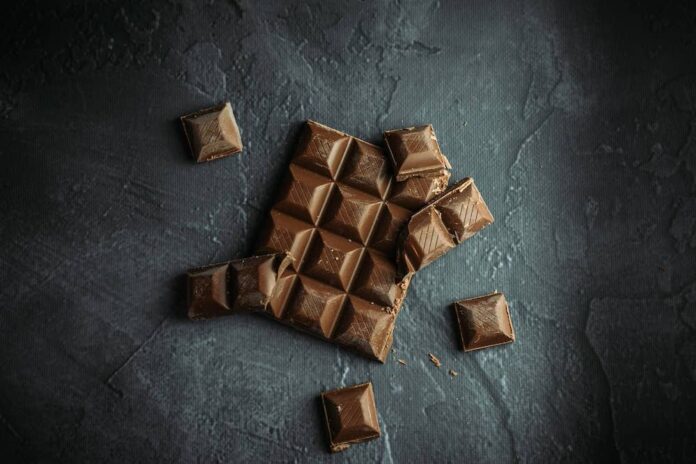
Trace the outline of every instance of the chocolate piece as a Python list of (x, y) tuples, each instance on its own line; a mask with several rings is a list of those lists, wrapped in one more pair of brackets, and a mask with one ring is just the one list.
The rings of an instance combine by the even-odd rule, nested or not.
[(416, 272), (432, 262), (494, 221), (492, 216), (479, 192), (471, 178), (465, 178), (442, 194), (412, 216), (407, 226), (402, 232), (402, 239), (398, 256), (401, 274)]
[(421, 269), (449, 251), (456, 246), (442, 220), (439, 211), (433, 207), (428, 207), (426, 210), (411, 218), (407, 228), (408, 234), (403, 249), (402, 267), (409, 272), (414, 272)]
[(434, 207), (439, 211), (443, 222), (457, 244), (461, 243), (495, 221), (472, 178), (466, 178), (449, 189), (433, 202)]
[(469, 351), (512, 342), (515, 338), (507, 302), (503, 294), (495, 292), (487, 295), (459, 301), (454, 303), (454, 308), (458, 323), (463, 351)]
[(372, 358), (384, 362), (392, 342), (394, 323), (410, 281), (410, 276), (398, 277), (395, 257), (398, 234), (413, 212), (446, 188), (449, 172), (435, 178), (412, 178), (403, 183), (395, 182), (389, 161), (381, 148), (309, 120), (304, 130), (298, 147), (260, 240), (259, 253), (288, 252), (294, 259), (294, 266), (281, 273), (276, 290), (267, 307), (266, 314), (279, 321)]
[(236, 153), (241, 152), (243, 147), (239, 130), (230, 103), (220, 105), (202, 110), (180, 117), (186, 135), (193, 158), (199, 163), (209, 161)]
[(442, 154), (431, 124), (410, 128), (388, 131), (384, 133), (386, 144), (393, 163), (397, 181), (403, 181), (412, 177), (439, 177), (446, 173), (451, 167), (446, 157)]
[(232, 311), (249, 310), (265, 311), (267, 306), (275, 291), (278, 278), (293, 261), (288, 254), (270, 254), (229, 261), (228, 278)]
[(330, 443), (330, 451), (335, 452), (343, 451), (353, 444), (377, 438), (381, 435), (377, 415), (372, 384), (368, 383), (321, 393), (321, 396)]
[(235, 311), (244, 310), (265, 311), (271, 299), (284, 288), (277, 284), (292, 262), (292, 258), (288, 254), (280, 253), (236, 260), (195, 269), (188, 272), (188, 318), (193, 319), (206, 319), (231, 314)]
[(225, 263), (196, 268), (188, 272), (188, 317), (193, 320), (200, 319), (206, 319), (226, 315), (231, 313), (227, 295), (227, 272), (229, 265)]

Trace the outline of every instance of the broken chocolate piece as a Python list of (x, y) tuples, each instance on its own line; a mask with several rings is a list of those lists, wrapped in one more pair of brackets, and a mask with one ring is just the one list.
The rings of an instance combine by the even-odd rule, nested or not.
[(475, 184), (472, 178), (466, 178), (450, 188), (438, 198), (433, 201), (433, 205), (440, 213), (444, 224), (458, 245), (495, 221)]
[(234, 260), (191, 270), (188, 274), (188, 318), (193, 319), (207, 319), (224, 315), (228, 315), (240, 310), (265, 311), (271, 300), (278, 293), (282, 292), (282, 286), (277, 285), (292, 262), (292, 258), (288, 254), (280, 253)]
[(268, 304), (276, 289), (278, 278), (292, 262), (292, 258), (286, 254), (270, 254), (229, 261), (228, 278), (232, 311), (248, 310), (265, 311)]
[(407, 227), (407, 236), (403, 247), (402, 260), (403, 267), (409, 272), (414, 272), (421, 269), (455, 247), (455, 244), (443, 223), (439, 211), (435, 208), (429, 207), (424, 211), (412, 217)]
[(196, 162), (206, 162), (240, 152), (243, 148), (240, 133), (231, 106), (229, 102), (218, 106), (205, 109), (180, 117), (192, 155)]
[(409, 221), (407, 226), (402, 230), (402, 238), (398, 255), (400, 271), (403, 275), (418, 271), (493, 222), (493, 218), (478, 190), (471, 178), (465, 178), (433, 200), (426, 206), (414, 214)]
[(458, 323), (462, 347), (465, 352), (515, 341), (515, 336), (510, 316), (508, 305), (504, 295), (496, 292), (487, 295), (458, 301), (453, 304)]
[(393, 163), (396, 179), (400, 182), (412, 177), (440, 177), (451, 167), (446, 157), (442, 154), (431, 124), (410, 128), (388, 131), (384, 133), (386, 144)]
[(353, 444), (377, 438), (381, 435), (377, 415), (372, 384), (368, 383), (321, 393), (321, 396), (329, 439), (329, 445), (332, 452), (343, 451)]
[(228, 263), (221, 263), (198, 268), (189, 271), (188, 276), (188, 317), (193, 320), (202, 319), (206, 319), (231, 314), (230, 307), (228, 302), (227, 277)]

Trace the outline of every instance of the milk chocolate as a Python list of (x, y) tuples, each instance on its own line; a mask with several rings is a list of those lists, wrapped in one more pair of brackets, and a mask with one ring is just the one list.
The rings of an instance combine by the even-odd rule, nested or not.
[(451, 169), (449, 162), (441, 151), (432, 125), (425, 125), (416, 127), (388, 131), (383, 134), (394, 168), (397, 181), (402, 181), (414, 177), (440, 177)]
[(377, 414), (372, 384), (368, 383), (321, 393), (321, 396), (326, 426), (328, 431), (329, 439), (329, 447), (332, 452), (342, 451), (354, 444), (377, 438), (381, 435)]
[(502, 293), (495, 292), (487, 295), (458, 301), (453, 304), (457, 320), (463, 351), (470, 351), (512, 342), (516, 339), (511, 320), (507, 301)]
[(409, 221), (407, 226), (403, 229), (398, 256), (401, 275), (416, 272), (434, 261), (493, 222), (494, 220), (472, 178), (466, 178), (450, 188), (413, 215)]
[(278, 282), (279, 290), (269, 303), (265, 313), (279, 321), (377, 360), (384, 361), (391, 345), (394, 323), (410, 282), (410, 277), (397, 275), (396, 252), (398, 235), (413, 212), (446, 188), (449, 172), (433, 178), (412, 178), (402, 182), (396, 181), (388, 158), (379, 147), (310, 120), (305, 127), (299, 144), (266, 225), (262, 232), (258, 249), (259, 253), (288, 252), (294, 257), (294, 266), (283, 273)]
[(227, 102), (221, 105), (201, 110), (184, 116), (180, 118), (193, 157), (198, 163), (209, 161), (241, 152), (243, 147), (239, 130), (231, 105)]
[(188, 272), (188, 317), (193, 320), (200, 319), (208, 319), (231, 314), (236, 311), (247, 310), (265, 310), (275, 291), (281, 291), (281, 287), (276, 286), (278, 279), (292, 263), (292, 258), (284, 253), (279, 253), (235, 260), (194, 269)]

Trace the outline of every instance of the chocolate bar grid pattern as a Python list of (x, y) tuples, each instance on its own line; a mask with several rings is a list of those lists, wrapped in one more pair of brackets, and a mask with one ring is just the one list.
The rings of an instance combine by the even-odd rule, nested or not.
[(311, 121), (306, 126), (299, 147), (289, 167), (290, 172), (282, 187), (260, 245), (260, 252), (290, 252), (295, 261), (295, 271), (280, 277), (277, 292), (268, 309), (272, 317), (320, 337), (351, 348), (369, 357), (384, 361), (390, 344), (395, 318), (407, 289), (409, 280), (397, 281), (395, 256), (398, 233), (410, 218), (413, 211), (434, 196), (437, 182), (433, 179), (415, 178), (399, 183), (395, 182), (389, 160), (379, 147)]

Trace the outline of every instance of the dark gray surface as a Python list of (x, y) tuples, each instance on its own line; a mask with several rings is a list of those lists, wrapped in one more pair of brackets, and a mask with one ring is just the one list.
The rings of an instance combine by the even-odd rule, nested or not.
[[(2, 14), (0, 86), (0, 460), (4, 462), (424, 462), (693, 462), (696, 440), (696, 17), (693, 9), (631, 3), (530, 1), (260, 2), (140, 2), (21, 2)], [(202, 324), (183, 320), (184, 272), (188, 267), (248, 254), (286, 164), (300, 123), (308, 117), (379, 143), (381, 130), (431, 121), (453, 166), (453, 179), (473, 175), (497, 220), (492, 227), (417, 275), (397, 325), (395, 351), (383, 366), (261, 318), (246, 315)], [(383, 437), (333, 457), (328, 454), (317, 403), (319, 391), (369, 380), (374, 383)], [(459, 351), (448, 305), (454, 300), (496, 289), (507, 293), (518, 339), (514, 344), (468, 354)], [(175, 119), (181, 114), (227, 99), (233, 103), (245, 143), (244, 155), (204, 165), (191, 163)], [(440, 370), (427, 361), (428, 351), (443, 360)]]

